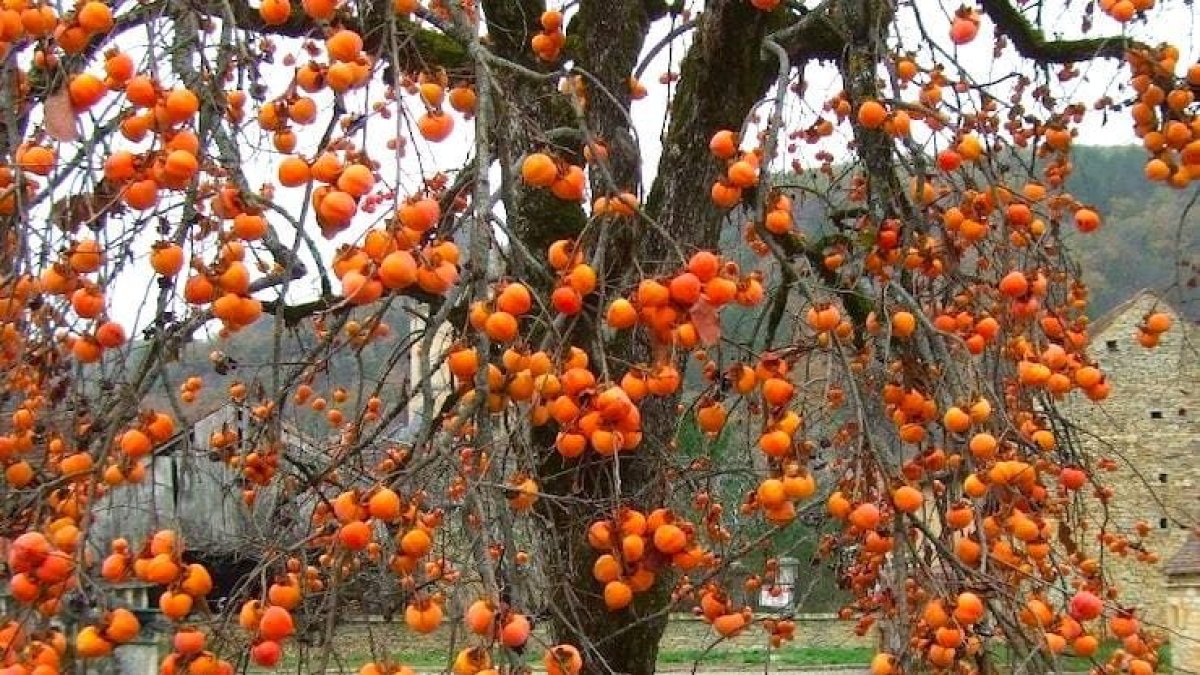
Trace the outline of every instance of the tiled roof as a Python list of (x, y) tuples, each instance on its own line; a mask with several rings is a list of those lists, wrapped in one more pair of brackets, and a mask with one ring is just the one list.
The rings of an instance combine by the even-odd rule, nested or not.
[(1106, 330), (1117, 318), (1136, 305), (1144, 296), (1149, 296), (1162, 302), (1158, 295), (1149, 289), (1143, 288), (1135, 293), (1124, 301), (1110, 309), (1103, 315), (1089, 325), (1089, 334), (1094, 337), (1098, 336)]
[(1095, 339), (1108, 329), (1119, 318), (1127, 312), (1139, 305), (1143, 299), (1150, 299), (1156, 311), (1165, 311), (1175, 316), (1177, 321), (1195, 323), (1165, 300), (1159, 293), (1151, 289), (1143, 288), (1109, 310), (1096, 320), (1091, 322), (1088, 327), (1088, 333)]
[(1168, 576), (1177, 575), (1200, 574), (1200, 534), (1193, 531), (1183, 545), (1166, 563), (1163, 569)]

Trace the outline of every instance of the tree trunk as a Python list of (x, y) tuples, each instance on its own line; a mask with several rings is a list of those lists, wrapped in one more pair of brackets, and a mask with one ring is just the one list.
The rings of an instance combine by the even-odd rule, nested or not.
[[(694, 43), (684, 59), (671, 108), (671, 119), (657, 175), (645, 204), (645, 213), (658, 222), (658, 229), (640, 220), (610, 224), (614, 230), (604, 270), (610, 293), (621, 293), (638, 281), (628, 261), (637, 259), (645, 275), (674, 273), (686, 262), (675, 257), (676, 245), (685, 252), (716, 248), (724, 216), (706, 196), (724, 168), (708, 154), (708, 140), (718, 129), (737, 129), (770, 82), (758, 51), (768, 17), (743, 1), (713, 2), (697, 20)], [(640, 405), (645, 436), (640, 448), (619, 457), (619, 493), (610, 460), (601, 458), (564, 462), (551, 449), (539, 470), (546, 491), (569, 497), (569, 501), (542, 500), (543, 512), (553, 522), (552, 535), (543, 547), (549, 568), (563, 573), (551, 592), (551, 622), (555, 639), (581, 646), (589, 672), (654, 673), (660, 640), (666, 627), (675, 575), (663, 568), (653, 589), (637, 595), (628, 609), (612, 613), (604, 607), (601, 585), (592, 578), (592, 564), (597, 556), (582, 535), (588, 523), (626, 506), (646, 511), (669, 504), (672, 489), (666, 476), (674, 461), (671, 448), (677, 429), (679, 396), (644, 400)], [(640, 179), (629, 115), (628, 75), (634, 66), (648, 18), (638, 2), (626, 1), (620, 9), (610, 3), (582, 3), (579, 23), (590, 30), (582, 39), (580, 62), (599, 82), (589, 82), (587, 126), (609, 146), (611, 177), (617, 189), (634, 191)], [(651, 364), (657, 359), (647, 334), (622, 335), (604, 346), (613, 379), (619, 380), (627, 364)], [(601, 195), (609, 188), (594, 174), (592, 187)], [(541, 442), (550, 447), (554, 433), (546, 431)], [(606, 87), (613, 98), (596, 89)], [(616, 17), (624, 27), (611, 25)]]
[[(636, 595), (631, 607), (614, 613), (605, 608), (601, 585), (592, 578), (592, 566), (598, 554), (589, 547), (584, 534), (589, 523), (613, 515), (623, 505), (647, 511), (670, 504), (671, 488), (666, 477), (673, 462), (671, 446), (678, 426), (678, 395), (640, 403), (644, 440), (639, 448), (614, 460), (587, 454), (581, 460), (563, 460), (553, 448), (557, 428), (535, 429), (533, 441), (541, 490), (547, 495), (536, 507), (549, 526), (539, 547), (539, 561), (552, 575), (547, 611), (555, 640), (579, 646), (589, 673), (653, 673), (676, 577), (663, 568), (653, 589)], [(706, 195), (725, 167), (708, 153), (708, 141), (718, 129), (737, 129), (773, 81), (774, 67), (759, 52), (764, 35), (781, 13), (765, 14), (743, 0), (715, 0), (696, 18), (693, 39), (673, 90), (671, 116), (656, 177), (642, 208), (657, 226), (638, 218), (599, 223), (606, 230), (601, 278), (609, 299), (635, 286), (640, 275), (674, 274), (686, 263), (676, 253), (716, 248), (725, 216)], [(576, 161), (588, 142), (603, 142), (609, 151), (606, 167), (592, 166), (593, 197), (620, 191), (638, 192), (642, 169), (631, 123), (629, 76), (637, 64), (649, 24), (667, 8), (645, 0), (585, 0), (568, 29), (567, 51), (578, 67), (570, 74), (581, 79), (587, 103), (579, 119), (561, 97), (547, 96), (546, 85), (519, 73), (497, 73), (503, 80), (497, 121), (505, 131), (494, 135), (506, 187), (503, 197), (511, 229), (528, 252), (540, 257), (556, 239), (578, 237), (588, 223), (582, 208), (556, 200), (543, 190), (526, 190), (511, 173), (523, 154), (544, 149)], [(609, 377), (618, 381), (629, 364), (650, 364), (661, 360), (645, 332), (621, 335), (598, 348), (601, 300), (593, 297), (567, 337), (570, 344), (583, 348), (594, 360), (607, 356)], [(540, 29), (538, 18), (544, 6), (536, 0), (484, 3), (491, 45), (497, 54), (535, 70), (547, 70), (528, 56), (528, 40)], [(570, 142), (538, 134), (565, 127), (578, 133)], [(523, 272), (520, 276), (546, 288), (554, 281)], [(642, 267), (635, 271), (628, 261), (636, 259)]]

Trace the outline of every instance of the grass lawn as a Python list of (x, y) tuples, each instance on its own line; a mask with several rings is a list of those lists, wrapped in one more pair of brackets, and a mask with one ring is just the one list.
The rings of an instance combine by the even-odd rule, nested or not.
[[(811, 666), (851, 666), (868, 664), (875, 650), (865, 647), (808, 647), (788, 645), (774, 651), (761, 646), (738, 646), (722, 643), (712, 647), (666, 648), (659, 652), (658, 662), (661, 668), (680, 668), (693, 666), (736, 668), (762, 665), (768, 662), (777, 667), (792, 668)], [(400, 646), (377, 634), (376, 644), (386, 657), (424, 671), (441, 669), (447, 666), (449, 658), (447, 647), (434, 647), (431, 643)], [(328, 668), (354, 673), (365, 663), (374, 659), (368, 635), (356, 635), (351, 639), (339, 638), (337, 654), (330, 654)], [(308, 671), (321, 661), (322, 649), (314, 646), (302, 657), (296, 643), (285, 648), (285, 657), (273, 672), (291, 672)], [(1087, 673), (1096, 663), (1103, 663), (1120, 644), (1114, 641), (1107, 641), (1102, 644), (1095, 661), (1068, 656), (1060, 657), (1056, 665), (1063, 672)], [(524, 660), (536, 669), (540, 666), (542, 649), (531, 642), (530, 648), (524, 655)], [(1003, 668), (1009, 657), (1003, 645), (995, 645), (992, 652), (994, 661)], [(1164, 647), (1160, 653), (1160, 663), (1170, 673), (1170, 647)]]
[[(678, 666), (698, 663), (705, 666), (725, 665), (729, 666), (766, 664), (769, 654), (773, 664), (784, 666), (843, 665), (857, 665), (869, 663), (874, 651), (864, 648), (799, 648), (785, 647), (769, 652), (763, 648), (714, 649), (706, 652), (702, 649), (662, 650), (657, 661), (662, 666)], [(449, 659), (446, 650), (403, 650), (390, 655), (395, 660), (417, 668), (445, 667)], [(342, 652), (339, 659), (331, 656), (329, 662), (330, 669), (340, 667), (345, 670), (356, 670), (371, 657), (365, 645), (362, 651)], [(285, 650), (285, 657), (275, 670), (279, 672), (295, 672), (299, 661), (297, 650)], [(525, 654), (525, 661), (536, 667), (541, 657), (541, 649), (532, 649)], [(305, 666), (311, 667), (319, 661), (320, 653), (314, 649), (306, 660)]]
[(769, 655), (775, 665), (793, 666), (832, 665), (857, 665), (869, 663), (874, 651), (866, 648), (800, 648), (784, 647), (770, 652), (763, 648), (748, 648), (705, 651), (700, 649), (673, 650), (660, 652), (658, 662), (663, 665), (674, 665), (699, 663), (705, 665), (760, 665), (766, 663)]

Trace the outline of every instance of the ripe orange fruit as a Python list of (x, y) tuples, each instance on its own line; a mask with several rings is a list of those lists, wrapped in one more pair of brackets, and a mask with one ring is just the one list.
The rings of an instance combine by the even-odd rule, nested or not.
[(107, 87), (101, 79), (87, 72), (73, 76), (68, 85), (68, 93), (71, 104), (77, 110), (86, 110), (101, 100), (107, 92)]
[(415, 558), (420, 558), (427, 554), (432, 548), (432, 540), (429, 535), (425, 530), (418, 528), (414, 528), (407, 531), (401, 539), (401, 549), (405, 554)]
[(1095, 211), (1089, 208), (1081, 208), (1075, 211), (1074, 217), (1076, 226), (1081, 232), (1088, 233), (1097, 229), (1100, 225), (1100, 217)]
[(424, 233), (437, 224), (441, 216), (441, 210), (437, 201), (431, 198), (407, 199), (397, 210), (397, 218), (404, 227), (414, 231)]
[(104, 639), (97, 628), (89, 625), (82, 628), (76, 636), (75, 641), (75, 650), (78, 655), (84, 658), (95, 658), (108, 655), (113, 649), (112, 643)]
[(523, 315), (530, 311), (532, 304), (532, 297), (528, 288), (521, 282), (508, 283), (496, 298), (496, 307), (501, 311), (517, 316)]
[(583, 660), (577, 648), (568, 644), (561, 644), (548, 648), (543, 660), (547, 675), (579, 675), (583, 667)]
[(519, 327), (517, 319), (510, 313), (503, 311), (497, 311), (489, 315), (485, 322), (485, 331), (490, 339), (499, 343), (509, 343), (517, 338)]
[(323, 223), (323, 227), (343, 227), (349, 224), (357, 212), (358, 206), (354, 197), (342, 190), (331, 190), (324, 194), (317, 205), (317, 212)]
[(393, 251), (384, 257), (380, 264), (379, 271), (379, 278), (386, 287), (390, 289), (406, 288), (417, 281), (417, 263), (412, 254), (407, 251)]
[(122, 195), (124, 202), (133, 209), (144, 210), (152, 208), (157, 204), (159, 185), (154, 179), (144, 179), (128, 184)]
[(849, 515), (849, 522), (860, 530), (873, 530), (880, 524), (881, 516), (879, 508), (874, 504), (867, 502), (859, 505), (852, 510)]
[(687, 545), (687, 537), (681, 528), (676, 525), (668, 523), (660, 526), (654, 530), (653, 537), (654, 547), (663, 553), (670, 555), (683, 551)]
[(363, 48), (363, 41), (360, 35), (354, 31), (346, 29), (339, 29), (326, 40), (326, 48), (330, 57), (338, 61), (347, 62), (355, 61), (361, 53)]
[(736, 133), (730, 130), (721, 130), (716, 132), (710, 140), (709, 147), (711, 153), (718, 159), (731, 159), (737, 152), (737, 137)]
[(756, 166), (747, 160), (739, 160), (730, 165), (726, 173), (726, 177), (730, 184), (739, 189), (751, 187), (757, 184), (758, 180), (758, 170)]
[(759, 485), (756, 491), (756, 497), (758, 501), (764, 508), (773, 509), (782, 505), (788, 499), (783, 481), (773, 478), (762, 481)]
[(172, 639), (172, 644), (176, 652), (185, 655), (197, 654), (203, 650), (206, 643), (206, 637), (204, 633), (197, 629), (188, 627), (178, 629)]
[(959, 594), (956, 600), (954, 612), (954, 618), (960, 623), (969, 625), (976, 623), (983, 618), (985, 610), (983, 602), (975, 593), (969, 592), (964, 592)]
[(145, 433), (137, 429), (130, 429), (123, 433), (120, 438), (118, 444), (123, 454), (135, 459), (149, 454), (153, 447), (153, 443), (150, 437)]
[(336, 0), (303, 0), (302, 5), (306, 14), (317, 21), (328, 21), (334, 17), (338, 4)]
[(517, 613), (510, 613), (504, 622), (499, 635), (501, 644), (510, 649), (518, 649), (524, 646), (528, 640), (531, 633), (531, 625), (529, 620), (525, 615)]
[(903, 339), (909, 337), (915, 332), (916, 324), (916, 319), (913, 314), (907, 311), (899, 311), (892, 314), (891, 320), (892, 334)]
[(558, 175), (558, 170), (553, 159), (543, 153), (532, 153), (523, 160), (521, 167), (522, 178), (525, 183), (535, 187), (549, 187), (554, 182)]
[(431, 142), (439, 142), (445, 140), (452, 133), (454, 124), (453, 118), (449, 115), (437, 111), (425, 113), (419, 118), (417, 123), (419, 131), (423, 137)]
[(261, 215), (255, 215), (244, 213), (235, 216), (232, 229), (234, 233), (243, 240), (252, 241), (260, 239), (267, 234), (268, 229), (266, 220)]
[(724, 637), (731, 637), (736, 635), (742, 631), (747, 625), (745, 614), (739, 613), (733, 613), (725, 614), (714, 619), (712, 623), (713, 629), (720, 635)]
[(15, 156), (16, 163), (23, 169), (28, 172), (44, 176), (48, 175), (53, 168), (56, 160), (54, 151), (44, 146), (23, 144), (18, 149)]
[(632, 602), (633, 594), (632, 590), (629, 585), (622, 581), (617, 580), (607, 583), (604, 588), (603, 593), (604, 601), (607, 608), (611, 611), (617, 611), (625, 608)]
[(104, 71), (110, 80), (117, 84), (128, 82), (133, 75), (134, 69), (133, 60), (130, 55), (123, 52), (119, 52), (104, 60)]
[(279, 25), (287, 22), (291, 14), (291, 5), (289, 0), (262, 0), (259, 10), (260, 16), (267, 25), (272, 26)]
[(1170, 328), (1173, 321), (1171, 315), (1164, 312), (1156, 312), (1149, 315), (1145, 318), (1145, 326), (1147, 331), (1157, 334), (1167, 332)]
[(883, 126), (887, 116), (887, 112), (884, 106), (877, 101), (871, 100), (863, 102), (859, 107), (857, 114), (857, 120), (863, 126), (869, 129), (877, 129)]
[[(277, 641), (269, 640), (263, 640), (252, 647), (250, 655), (253, 662), (260, 667), (268, 668), (272, 668), (279, 662), (282, 657), (282, 649), (280, 645)], [(191, 671), (191, 666), (189, 666), (189, 674)]]
[(259, 633), (264, 639), (278, 641), (289, 637), (294, 631), (294, 623), (291, 615), (287, 610), (277, 606), (272, 606), (265, 609), (258, 625)]
[(109, 32), (113, 25), (113, 19), (112, 10), (104, 3), (98, 0), (90, 0), (81, 5), (76, 13), (76, 20), (80, 27), (86, 31), (93, 34)]
[(95, 339), (102, 347), (109, 348), (115, 348), (124, 344), (126, 340), (126, 336), (124, 328), (118, 323), (112, 321), (108, 321), (99, 326), (96, 330), (95, 335)]
[(954, 44), (959, 45), (967, 44), (973, 40), (978, 32), (978, 26), (977, 22), (961, 17), (956, 17), (953, 21), (950, 28), (950, 36)]
[[(287, 110), (288, 116), (293, 122), (303, 125), (312, 123), (316, 118), (318, 114), (316, 102), (312, 98), (306, 97), (298, 97), (288, 105)], [(264, 106), (264, 109), (272, 109), (272, 106)]]
[(356, 198), (361, 197), (369, 193), (374, 186), (375, 182), (374, 176), (369, 168), (361, 164), (351, 164), (344, 169), (337, 180), (337, 188)]
[(185, 88), (175, 88), (168, 93), (165, 100), (165, 107), (168, 118), (174, 125), (190, 119), (199, 110), (199, 100), (195, 93)]
[(364, 550), (371, 541), (371, 531), (370, 527), (366, 522), (359, 520), (355, 520), (343, 525), (339, 530), (337, 536), (340, 543), (348, 549), (353, 550)]
[(458, 112), (466, 114), (473, 113), (477, 104), (477, 95), (471, 87), (465, 85), (453, 87), (450, 91), (448, 97), (449, 102), (452, 108)]
[(405, 611), (405, 620), (407, 625), (417, 633), (427, 634), (436, 630), (441, 623), (443, 616), (443, 611), (438, 603), (427, 600), (421, 600), (408, 605)]
[(551, 303), (557, 312), (567, 315), (573, 315), (577, 314), (582, 310), (583, 302), (579, 292), (569, 286), (562, 286), (554, 290), (551, 296)]
[(286, 187), (296, 187), (308, 183), (312, 178), (310, 169), (307, 163), (302, 159), (296, 156), (292, 156), (285, 159), (280, 163), (277, 174), (280, 184)]
[(894, 491), (892, 495), (892, 500), (898, 512), (907, 513), (914, 513), (921, 508), (923, 501), (923, 495), (920, 490), (909, 486), (902, 486)]
[(1029, 283), (1024, 274), (1019, 271), (1014, 271), (1009, 273), (1001, 279), (998, 287), (1001, 293), (1011, 298), (1021, 297), (1028, 291)]
[(103, 636), (114, 643), (121, 644), (129, 641), (136, 637), (140, 630), (140, 623), (134, 614), (126, 608), (116, 608), (107, 615), (107, 625), (103, 632)]
[(628, 300), (624, 298), (618, 298), (612, 302), (606, 314), (606, 321), (612, 328), (619, 329), (625, 329), (630, 328), (637, 324), (638, 320), (637, 312), (632, 303)]

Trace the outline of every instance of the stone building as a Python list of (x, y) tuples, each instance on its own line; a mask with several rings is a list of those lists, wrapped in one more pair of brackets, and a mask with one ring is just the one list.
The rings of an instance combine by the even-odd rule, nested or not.
[[(1105, 554), (1104, 563), (1121, 589), (1120, 603), (1141, 608), (1141, 615), (1147, 622), (1165, 624), (1167, 617), (1165, 562), (1180, 550), (1192, 530), (1200, 526), (1200, 345), (1196, 326), (1152, 292), (1142, 290), (1092, 325), (1090, 351), (1113, 385), (1108, 399), (1096, 405), (1081, 398), (1059, 408), (1074, 427), (1072, 433), (1092, 462), (1101, 457), (1111, 458), (1119, 466), (1114, 472), (1098, 472), (1097, 478), (1116, 492), (1107, 513), (1094, 502), (1088, 508), (1088, 520), (1093, 534), (1102, 527), (1144, 544), (1145, 556), (1133, 548), (1122, 555)], [(1170, 313), (1174, 323), (1154, 349), (1143, 348), (1136, 340), (1137, 327), (1150, 312)], [(1138, 525), (1149, 529), (1144, 538), (1137, 535)]]
[(1167, 582), (1167, 617), (1166, 626), (1172, 633), (1172, 666), (1183, 671), (1200, 671), (1200, 534), (1193, 533), (1184, 545), (1164, 566)]
[[(107, 493), (94, 504), (86, 543), (97, 560), (105, 556), (113, 538), (124, 537), (136, 548), (158, 529), (174, 529), (186, 541), (186, 560), (209, 564), (219, 592), (237, 583), (241, 575), (258, 565), (257, 552), (286, 537), (301, 538), (309, 527), (313, 499), (277, 508), (278, 490), (274, 487), (260, 489), (252, 507), (243, 502), (242, 494), (247, 485), (240, 472), (218, 457), (210, 442), (215, 431), (232, 432), (243, 438), (254, 438), (248, 409), (241, 405), (225, 404), (192, 422), (159, 448), (147, 462), (146, 478), (141, 483), (122, 486)], [(280, 469), (287, 472), (292, 464), (321, 454), (318, 446), (286, 425), (282, 436), (289, 462)], [(281, 513), (286, 514), (290, 522), (281, 522)]]

